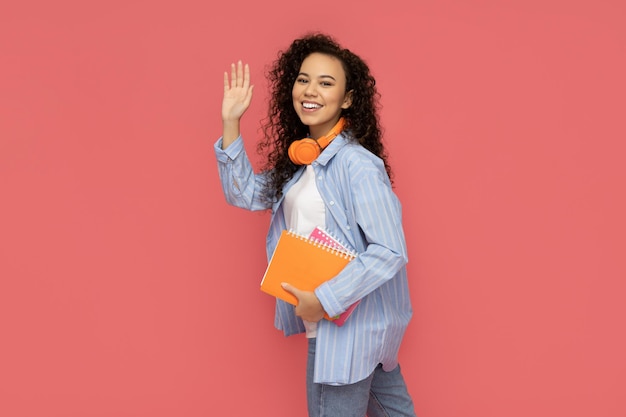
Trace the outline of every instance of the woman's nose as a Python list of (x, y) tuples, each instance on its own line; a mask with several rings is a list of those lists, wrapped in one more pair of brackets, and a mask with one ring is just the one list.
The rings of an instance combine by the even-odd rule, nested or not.
[(316, 89), (313, 83), (308, 83), (306, 87), (304, 92), (306, 96), (312, 96), (316, 95)]

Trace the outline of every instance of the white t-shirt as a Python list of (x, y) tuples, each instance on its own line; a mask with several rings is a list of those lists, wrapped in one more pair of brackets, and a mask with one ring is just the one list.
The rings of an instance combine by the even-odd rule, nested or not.
[[(311, 165), (307, 165), (301, 178), (293, 185), (285, 196), (284, 203), (284, 212), (287, 229), (292, 230), (301, 235), (307, 236), (313, 231), (316, 226), (325, 227), (325, 206), (315, 182), (315, 173)], [(306, 332), (306, 337), (311, 338), (316, 337), (317, 323), (304, 321)]]

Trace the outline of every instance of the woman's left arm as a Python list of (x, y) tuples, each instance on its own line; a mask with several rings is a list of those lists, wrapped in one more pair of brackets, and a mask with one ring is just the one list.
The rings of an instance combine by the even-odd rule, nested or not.
[(375, 290), (394, 277), (408, 262), (407, 252), (402, 222), (401, 204), (393, 191), (385, 170), (380, 161), (362, 157), (358, 162), (349, 164), (348, 201), (344, 201), (347, 215), (354, 218), (359, 230), (352, 230), (356, 240), (361, 240), (365, 249), (334, 278), (318, 287), (314, 292), (329, 315), (340, 314), (348, 306)]

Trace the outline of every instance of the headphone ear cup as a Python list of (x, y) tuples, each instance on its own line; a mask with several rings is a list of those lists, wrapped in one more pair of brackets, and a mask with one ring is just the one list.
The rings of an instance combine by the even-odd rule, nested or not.
[(316, 140), (308, 138), (303, 139), (292, 142), (288, 149), (288, 155), (292, 162), (299, 165), (306, 165), (310, 164), (320, 155), (321, 151), (320, 147)]

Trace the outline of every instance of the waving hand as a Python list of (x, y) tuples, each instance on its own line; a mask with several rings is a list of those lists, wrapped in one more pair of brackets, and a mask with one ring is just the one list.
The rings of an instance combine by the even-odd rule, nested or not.
[(224, 72), (224, 96), (222, 106), (222, 117), (223, 121), (235, 121), (240, 119), (251, 103), (253, 87), (250, 84), (250, 72), (248, 64), (243, 65), (241, 61), (236, 64), (231, 64), (231, 68), (230, 81), (228, 72)]
[(252, 97), (253, 87), (250, 83), (250, 72), (248, 64), (244, 66), (240, 60), (237, 64), (231, 64), (230, 80), (228, 72), (224, 72), (224, 95), (222, 105), (222, 112), (223, 134), (222, 148), (224, 149), (237, 139), (240, 133), (240, 120), (243, 115), (250, 105)]

